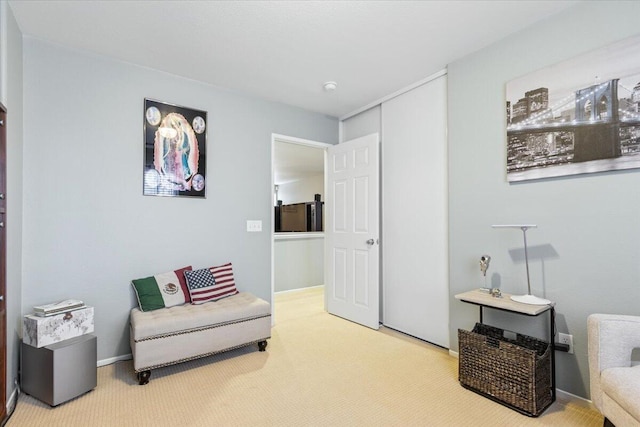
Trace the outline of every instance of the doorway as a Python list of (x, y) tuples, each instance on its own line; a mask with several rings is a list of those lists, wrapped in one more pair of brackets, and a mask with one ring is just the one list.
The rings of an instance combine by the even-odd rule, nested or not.
[(272, 302), (276, 293), (324, 285), (324, 241), (323, 216), (326, 181), (326, 151), (330, 144), (281, 135), (272, 134), (272, 186), (273, 196), (271, 222), (271, 278)]

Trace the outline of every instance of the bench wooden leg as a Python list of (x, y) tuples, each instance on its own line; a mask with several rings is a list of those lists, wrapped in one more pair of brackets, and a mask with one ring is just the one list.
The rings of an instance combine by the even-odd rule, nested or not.
[(147, 371), (142, 371), (137, 373), (137, 378), (139, 382), (139, 385), (143, 385), (148, 384), (151, 372), (150, 370), (145, 370)]
[(265, 340), (258, 342), (259, 351), (261, 352), (265, 351), (265, 350), (267, 346), (267, 341)]

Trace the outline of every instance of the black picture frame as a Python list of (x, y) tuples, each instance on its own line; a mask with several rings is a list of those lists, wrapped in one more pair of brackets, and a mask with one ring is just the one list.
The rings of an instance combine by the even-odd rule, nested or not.
[(206, 198), (206, 157), (208, 121), (207, 112), (200, 110), (179, 106), (151, 99), (145, 98), (143, 116), (144, 144), (143, 185), (143, 195), (150, 196)]

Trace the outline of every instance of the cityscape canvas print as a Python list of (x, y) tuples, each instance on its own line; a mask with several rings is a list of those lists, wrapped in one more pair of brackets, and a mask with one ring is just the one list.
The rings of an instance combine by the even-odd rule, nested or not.
[(170, 196), (205, 197), (206, 179), (206, 142), (207, 112), (178, 106), (145, 98), (144, 105), (144, 162), (143, 195)]
[(507, 138), (507, 178), (509, 182), (636, 168), (640, 168), (640, 37), (634, 37), (508, 82), (506, 88)]

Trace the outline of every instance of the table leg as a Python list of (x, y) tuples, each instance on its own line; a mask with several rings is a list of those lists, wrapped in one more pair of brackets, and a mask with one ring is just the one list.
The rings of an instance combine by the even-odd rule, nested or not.
[(555, 327), (555, 310), (553, 306), (550, 310), (550, 334), (551, 356), (551, 362), (552, 392), (552, 402), (555, 402), (556, 398), (556, 388), (555, 365), (555, 330), (554, 325)]

